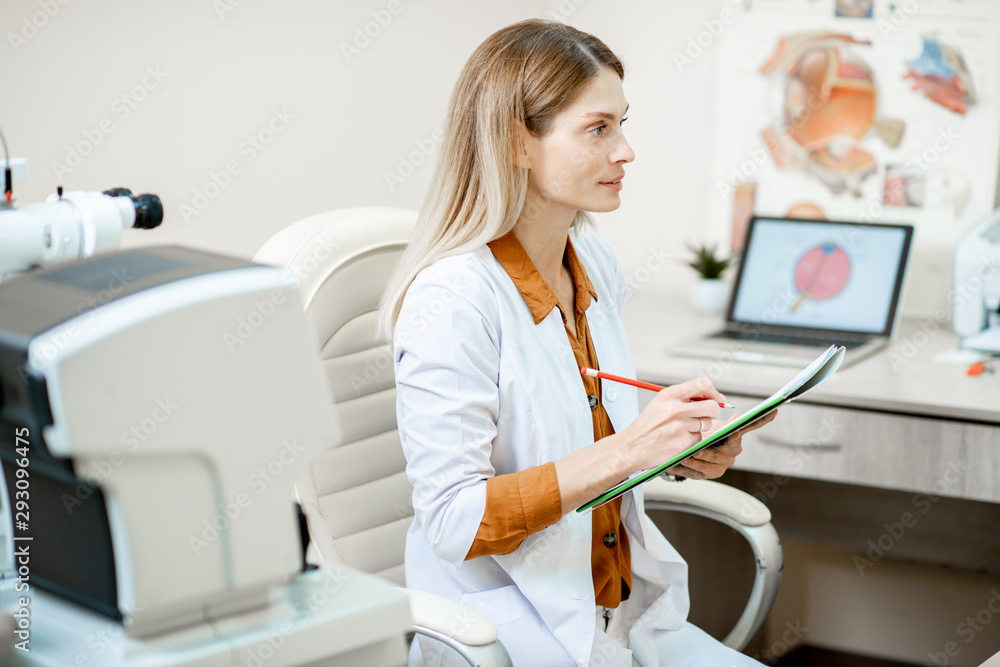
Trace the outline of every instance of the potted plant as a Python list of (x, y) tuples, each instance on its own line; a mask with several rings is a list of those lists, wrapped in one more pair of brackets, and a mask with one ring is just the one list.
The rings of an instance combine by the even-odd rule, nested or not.
[(700, 275), (700, 280), (693, 286), (691, 294), (691, 301), (698, 310), (706, 314), (712, 314), (720, 312), (725, 305), (728, 297), (729, 287), (721, 278), (722, 274), (734, 262), (735, 256), (722, 257), (718, 251), (717, 244), (711, 245), (688, 246), (693, 258), (687, 263)]

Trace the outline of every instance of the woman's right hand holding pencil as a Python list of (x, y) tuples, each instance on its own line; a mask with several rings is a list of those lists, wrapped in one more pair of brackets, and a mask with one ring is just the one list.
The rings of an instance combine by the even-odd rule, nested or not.
[(666, 387), (659, 392), (633, 422), (622, 433), (627, 456), (631, 458), (630, 466), (636, 471), (652, 468), (685, 450), (703, 439), (708, 432), (715, 429), (713, 422), (720, 414), (719, 403), (725, 403), (725, 398), (714, 386), (709, 378), (703, 377)]

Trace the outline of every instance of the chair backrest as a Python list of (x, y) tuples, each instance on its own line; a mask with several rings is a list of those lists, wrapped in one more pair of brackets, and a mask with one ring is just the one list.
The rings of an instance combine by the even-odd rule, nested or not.
[(306, 516), (313, 545), (322, 559), (347, 565), (403, 585), (403, 560), (405, 536), (413, 517), (411, 489), (405, 475), (405, 462), (396, 428), (395, 387), (391, 344), (375, 342), (375, 324), (378, 304), (389, 277), (411, 236), (417, 212), (391, 208), (367, 207), (335, 211), (300, 220), (272, 237), (253, 258), (256, 262), (283, 267), (298, 279), (308, 320), (320, 345), (317, 351), (328, 383), (334, 419), (338, 422), (341, 434), (334, 446), (313, 462), (310, 473), (297, 481), (296, 494)]

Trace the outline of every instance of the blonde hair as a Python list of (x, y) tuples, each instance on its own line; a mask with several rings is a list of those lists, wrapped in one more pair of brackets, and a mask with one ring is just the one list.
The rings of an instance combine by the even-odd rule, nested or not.
[[(557, 21), (530, 19), (504, 28), (492, 34), (474, 51), (462, 70), (449, 103), (444, 140), (430, 187), (411, 239), (383, 294), (378, 319), (378, 336), (389, 341), (408, 288), (420, 271), (442, 258), (468, 252), (510, 232), (522, 212), (527, 188), (527, 170), (517, 166), (517, 156), (522, 151), (521, 126), (539, 138), (547, 134), (557, 113), (573, 102), (589, 81), (605, 67), (610, 67), (623, 79), (625, 70), (619, 58), (598, 38)], [(578, 211), (572, 226), (579, 228), (590, 221), (584, 212)]]

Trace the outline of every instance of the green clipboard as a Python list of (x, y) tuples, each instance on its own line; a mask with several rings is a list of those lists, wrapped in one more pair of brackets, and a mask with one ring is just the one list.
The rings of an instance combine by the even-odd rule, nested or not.
[(578, 508), (576, 512), (585, 512), (612, 500), (639, 485), (665, 472), (685, 459), (701, 450), (724, 442), (727, 437), (742, 428), (754, 423), (784, 404), (797, 398), (819, 384), (836, 371), (842, 362), (845, 351), (843, 346), (831, 346), (778, 391), (733, 421), (684, 451), (654, 468), (638, 472), (616, 486)]

